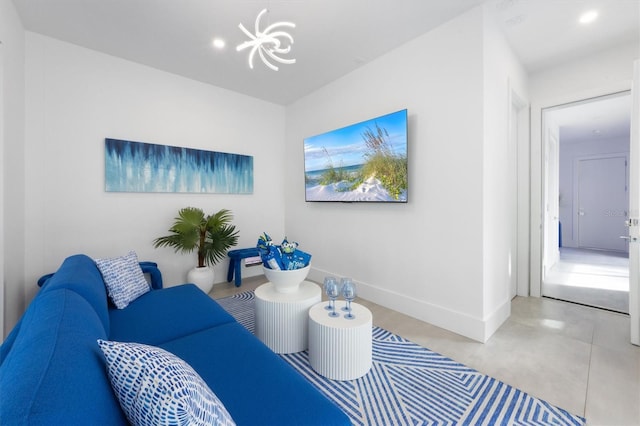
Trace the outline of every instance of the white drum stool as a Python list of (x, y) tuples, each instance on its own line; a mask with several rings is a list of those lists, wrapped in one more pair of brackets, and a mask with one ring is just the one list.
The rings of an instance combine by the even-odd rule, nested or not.
[(321, 291), (318, 285), (308, 281), (303, 281), (296, 292), (282, 293), (275, 291), (273, 284), (269, 282), (258, 287), (255, 291), (256, 336), (273, 351), (280, 354), (300, 352), (306, 350), (308, 346), (308, 309), (321, 300)]
[(322, 376), (335, 380), (352, 380), (367, 374), (371, 367), (372, 361), (372, 314), (367, 308), (356, 303), (351, 304), (354, 319), (348, 319), (344, 317), (346, 313), (342, 311), (336, 305), (336, 312), (340, 313), (340, 317), (329, 317), (329, 311), (325, 309), (327, 302), (323, 302), (313, 306), (309, 311), (309, 359), (311, 367)]

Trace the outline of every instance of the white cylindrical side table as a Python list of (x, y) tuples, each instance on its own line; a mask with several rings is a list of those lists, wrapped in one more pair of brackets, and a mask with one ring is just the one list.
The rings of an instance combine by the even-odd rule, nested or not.
[(319, 286), (309, 281), (303, 281), (300, 285), (298, 291), (289, 293), (280, 293), (275, 290), (273, 284), (269, 282), (258, 287), (255, 291), (256, 336), (273, 351), (280, 354), (300, 352), (306, 350), (308, 346), (308, 309), (321, 300), (321, 291)]
[(324, 302), (314, 305), (309, 311), (309, 361), (313, 369), (322, 376), (335, 380), (352, 380), (367, 374), (371, 367), (372, 361), (372, 314), (367, 308), (356, 303), (351, 303), (354, 319), (344, 318), (345, 312), (338, 310), (340, 303), (336, 303), (336, 312), (340, 312), (340, 317), (329, 317), (329, 311), (324, 308), (328, 303)]

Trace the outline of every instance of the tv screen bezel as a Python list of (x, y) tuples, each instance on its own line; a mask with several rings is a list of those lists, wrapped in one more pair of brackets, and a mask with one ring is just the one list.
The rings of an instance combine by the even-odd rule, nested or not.
[[(404, 108), (399, 110), (380, 115), (375, 117), (357, 122), (338, 128), (329, 131), (306, 137), (303, 140), (303, 165), (305, 180), (304, 184), (305, 198), (305, 203), (351, 203), (374, 204), (407, 204), (409, 199), (409, 183), (408, 181), (404, 199), (396, 200), (362, 200), (322, 199), (310, 198), (307, 189), (307, 148), (307, 141), (311, 139), (321, 137), (335, 133), (342, 132), (352, 128), (364, 127), (367, 123), (375, 124), (377, 120), (400, 113), (404, 113), (404, 144), (407, 172), (407, 178), (408, 180), (409, 144), (409, 133), (408, 135), (409, 120), (408, 109)], [(350, 166), (341, 166), (345, 168)]]

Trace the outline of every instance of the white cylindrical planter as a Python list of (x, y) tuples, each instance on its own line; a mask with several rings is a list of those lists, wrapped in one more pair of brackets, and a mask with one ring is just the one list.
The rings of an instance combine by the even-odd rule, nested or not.
[(187, 275), (187, 281), (194, 284), (198, 287), (204, 292), (208, 294), (211, 290), (213, 286), (214, 282), (215, 274), (213, 269), (209, 267), (205, 266), (206, 267), (196, 267), (190, 270)]

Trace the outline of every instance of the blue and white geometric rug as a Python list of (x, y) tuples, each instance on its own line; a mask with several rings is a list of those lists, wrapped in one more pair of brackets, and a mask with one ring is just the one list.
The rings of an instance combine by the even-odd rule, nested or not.
[[(359, 379), (348, 381), (334, 381), (319, 375), (310, 366), (307, 352), (280, 355), (315, 386), (336, 403), (349, 415), (354, 425), (527, 425), (584, 425), (586, 420), (490, 377), (378, 327), (373, 326), (373, 359), (371, 371)], [(245, 292), (234, 296), (216, 301), (253, 334), (255, 327), (254, 292)]]

